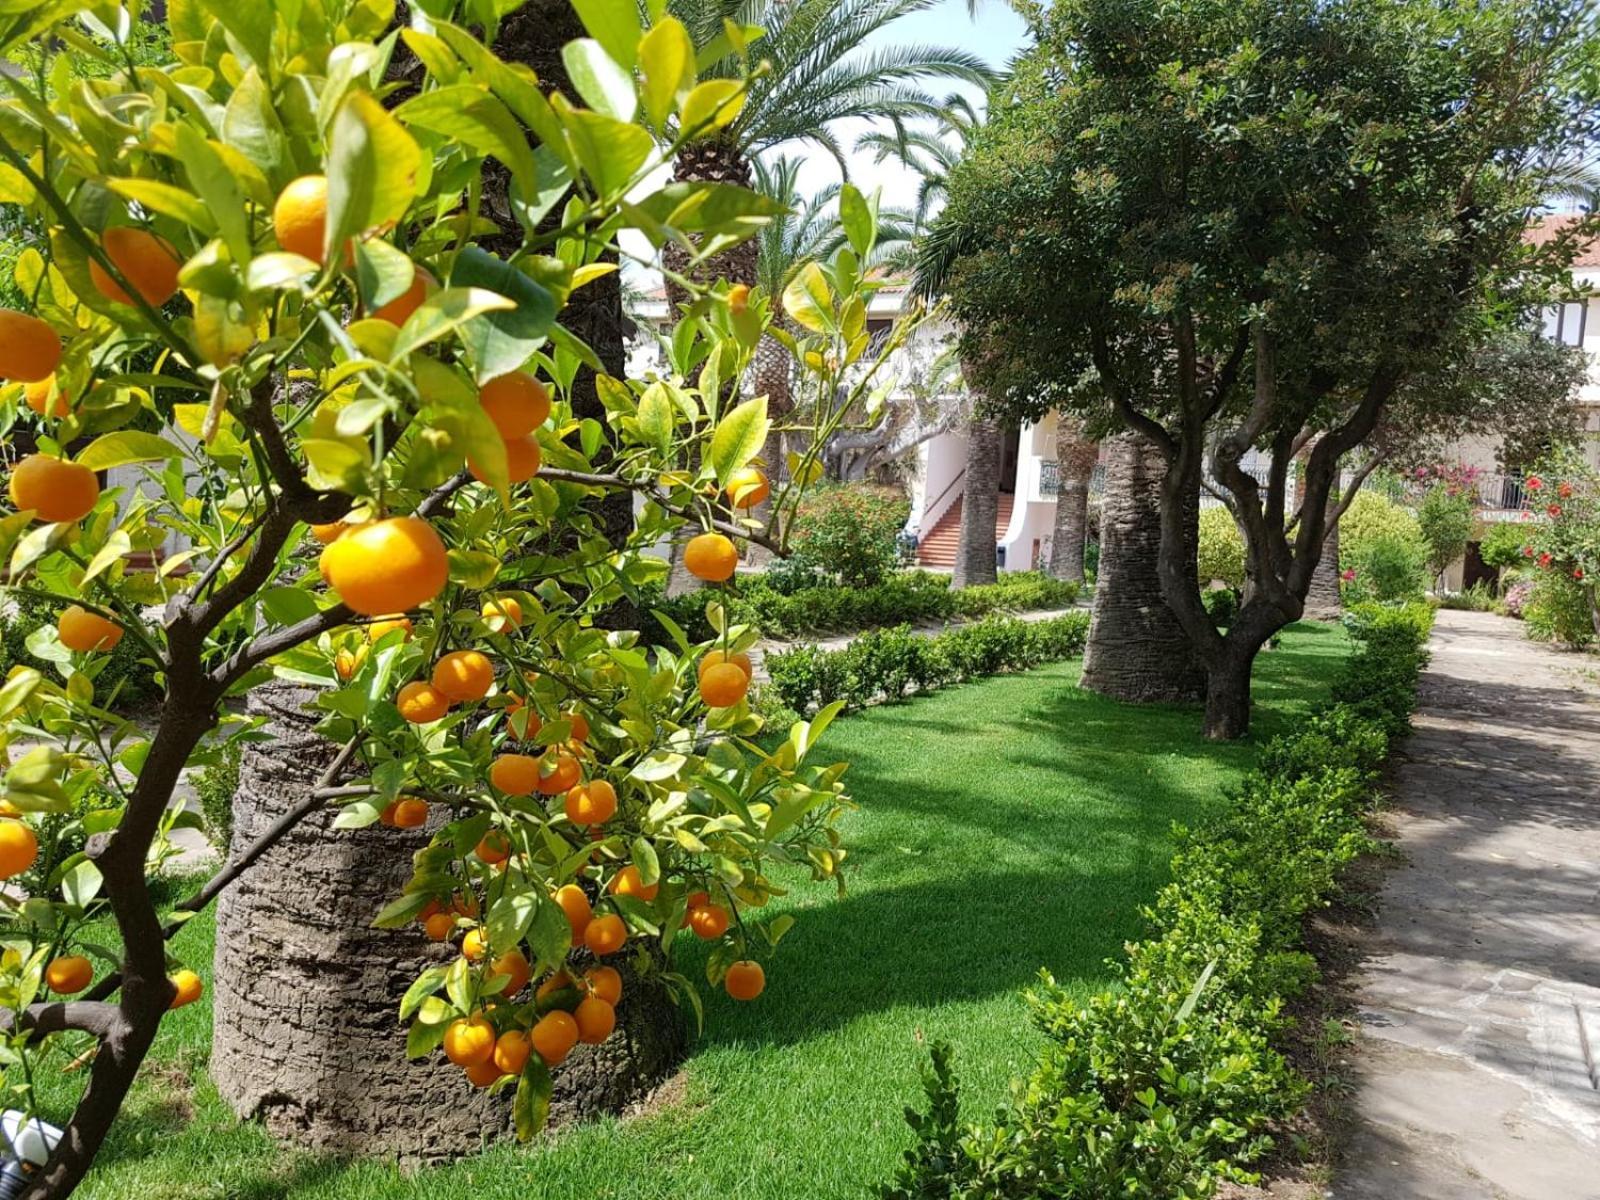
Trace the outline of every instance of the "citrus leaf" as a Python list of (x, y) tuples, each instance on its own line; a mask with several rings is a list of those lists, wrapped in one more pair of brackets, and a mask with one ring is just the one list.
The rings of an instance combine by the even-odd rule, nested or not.
[(734, 472), (745, 466), (762, 450), (771, 424), (767, 414), (767, 398), (763, 396), (745, 401), (726, 414), (717, 424), (710, 444), (710, 459), (718, 481), (725, 485)]
[(123, 430), (100, 436), (80, 453), (75, 460), (78, 464), (98, 472), (115, 467), (137, 463), (175, 459), (183, 456), (180, 447), (156, 434), (127, 430)]

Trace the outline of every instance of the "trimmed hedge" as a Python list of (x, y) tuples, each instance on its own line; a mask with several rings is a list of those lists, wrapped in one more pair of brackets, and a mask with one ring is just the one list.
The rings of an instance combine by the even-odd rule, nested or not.
[(834, 652), (807, 645), (765, 657), (769, 681), (766, 687), (785, 706), (801, 714), (841, 699), (848, 710), (903, 697), (908, 691), (921, 692), (1010, 670), (1019, 670), (1080, 655), (1087, 640), (1089, 613), (1075, 612), (1036, 622), (995, 614), (932, 637), (918, 636), (907, 626), (866, 632), (848, 646)]
[(1272, 1144), (1272, 1128), (1296, 1112), (1310, 1088), (1272, 1044), (1287, 1024), (1282, 1005), (1309, 985), (1317, 968), (1302, 946), (1302, 921), (1336, 894), (1339, 871), (1373, 845), (1364, 820), (1376, 801), (1376, 780), (1391, 741), (1407, 730), (1433, 610), (1418, 603), (1398, 608), (1358, 607), (1345, 621), (1359, 644), (1335, 684), (1333, 705), (1294, 734), (1268, 743), (1225, 814), (1195, 829), (1179, 829), (1172, 879), (1146, 911), (1151, 936), (1128, 947), (1119, 986), (1082, 1001), (1044, 975), (1041, 991), (1030, 996), (1036, 1022), (1052, 1041), (1030, 1079), (992, 1122), (969, 1126), (958, 1120), (959, 1095), (948, 1046), (936, 1046), (924, 1082), (929, 1109), (906, 1113), (917, 1138), (893, 1181), (879, 1189), (881, 1200), (1095, 1198), (1194, 1200), (1212, 1195), (1222, 1179), (1250, 1181), (1248, 1169)]

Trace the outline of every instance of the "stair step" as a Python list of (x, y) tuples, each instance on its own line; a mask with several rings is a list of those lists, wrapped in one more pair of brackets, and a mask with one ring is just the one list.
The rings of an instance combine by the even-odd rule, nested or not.
[[(963, 498), (958, 496), (931, 530), (919, 540), (917, 559), (919, 565), (946, 568), (953, 567), (959, 554)], [(1010, 493), (1001, 493), (998, 497), (996, 524), (996, 544), (1002, 538), (1009, 524), (1016, 498)]]

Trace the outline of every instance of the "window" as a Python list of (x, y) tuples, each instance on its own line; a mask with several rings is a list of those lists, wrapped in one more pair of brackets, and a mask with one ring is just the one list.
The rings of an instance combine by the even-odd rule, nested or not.
[(1547, 336), (1568, 345), (1581, 346), (1585, 338), (1588, 304), (1587, 300), (1565, 302), (1554, 309), (1546, 310), (1544, 316), (1544, 331)]

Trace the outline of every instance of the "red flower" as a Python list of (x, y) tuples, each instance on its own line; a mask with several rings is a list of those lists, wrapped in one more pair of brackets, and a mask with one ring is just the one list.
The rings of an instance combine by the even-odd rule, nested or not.
[(1570, 498), (1573, 494), (1573, 486), (1567, 482), (1563, 482), (1558, 485), (1558, 495), (1563, 499)]
[(1584, 579), (1584, 572), (1582, 568), (1578, 567), (1573, 570), (1572, 575), (1574, 579), (1580, 581)]
[(1350, 568), (1343, 571), (1341, 575), (1341, 579), (1346, 582), (1350, 582), (1355, 580), (1357, 574), (1354, 568)]
[(1535, 553), (1534, 548), (1530, 545), (1524, 545), (1522, 549), (1522, 553), (1524, 557), (1533, 557)]
[(1548, 505), (1546, 510), (1551, 517), (1559, 517), (1562, 512), (1562, 508), (1560, 504), (1556, 503), (1552, 503)]
[(1540, 490), (1543, 486), (1542, 480), (1536, 476), (1529, 476), (1526, 481), (1526, 487), (1530, 490), (1535, 491)]
[(1553, 556), (1548, 552), (1544, 552), (1539, 555), (1538, 564), (1542, 569), (1549, 569), (1553, 560)]

